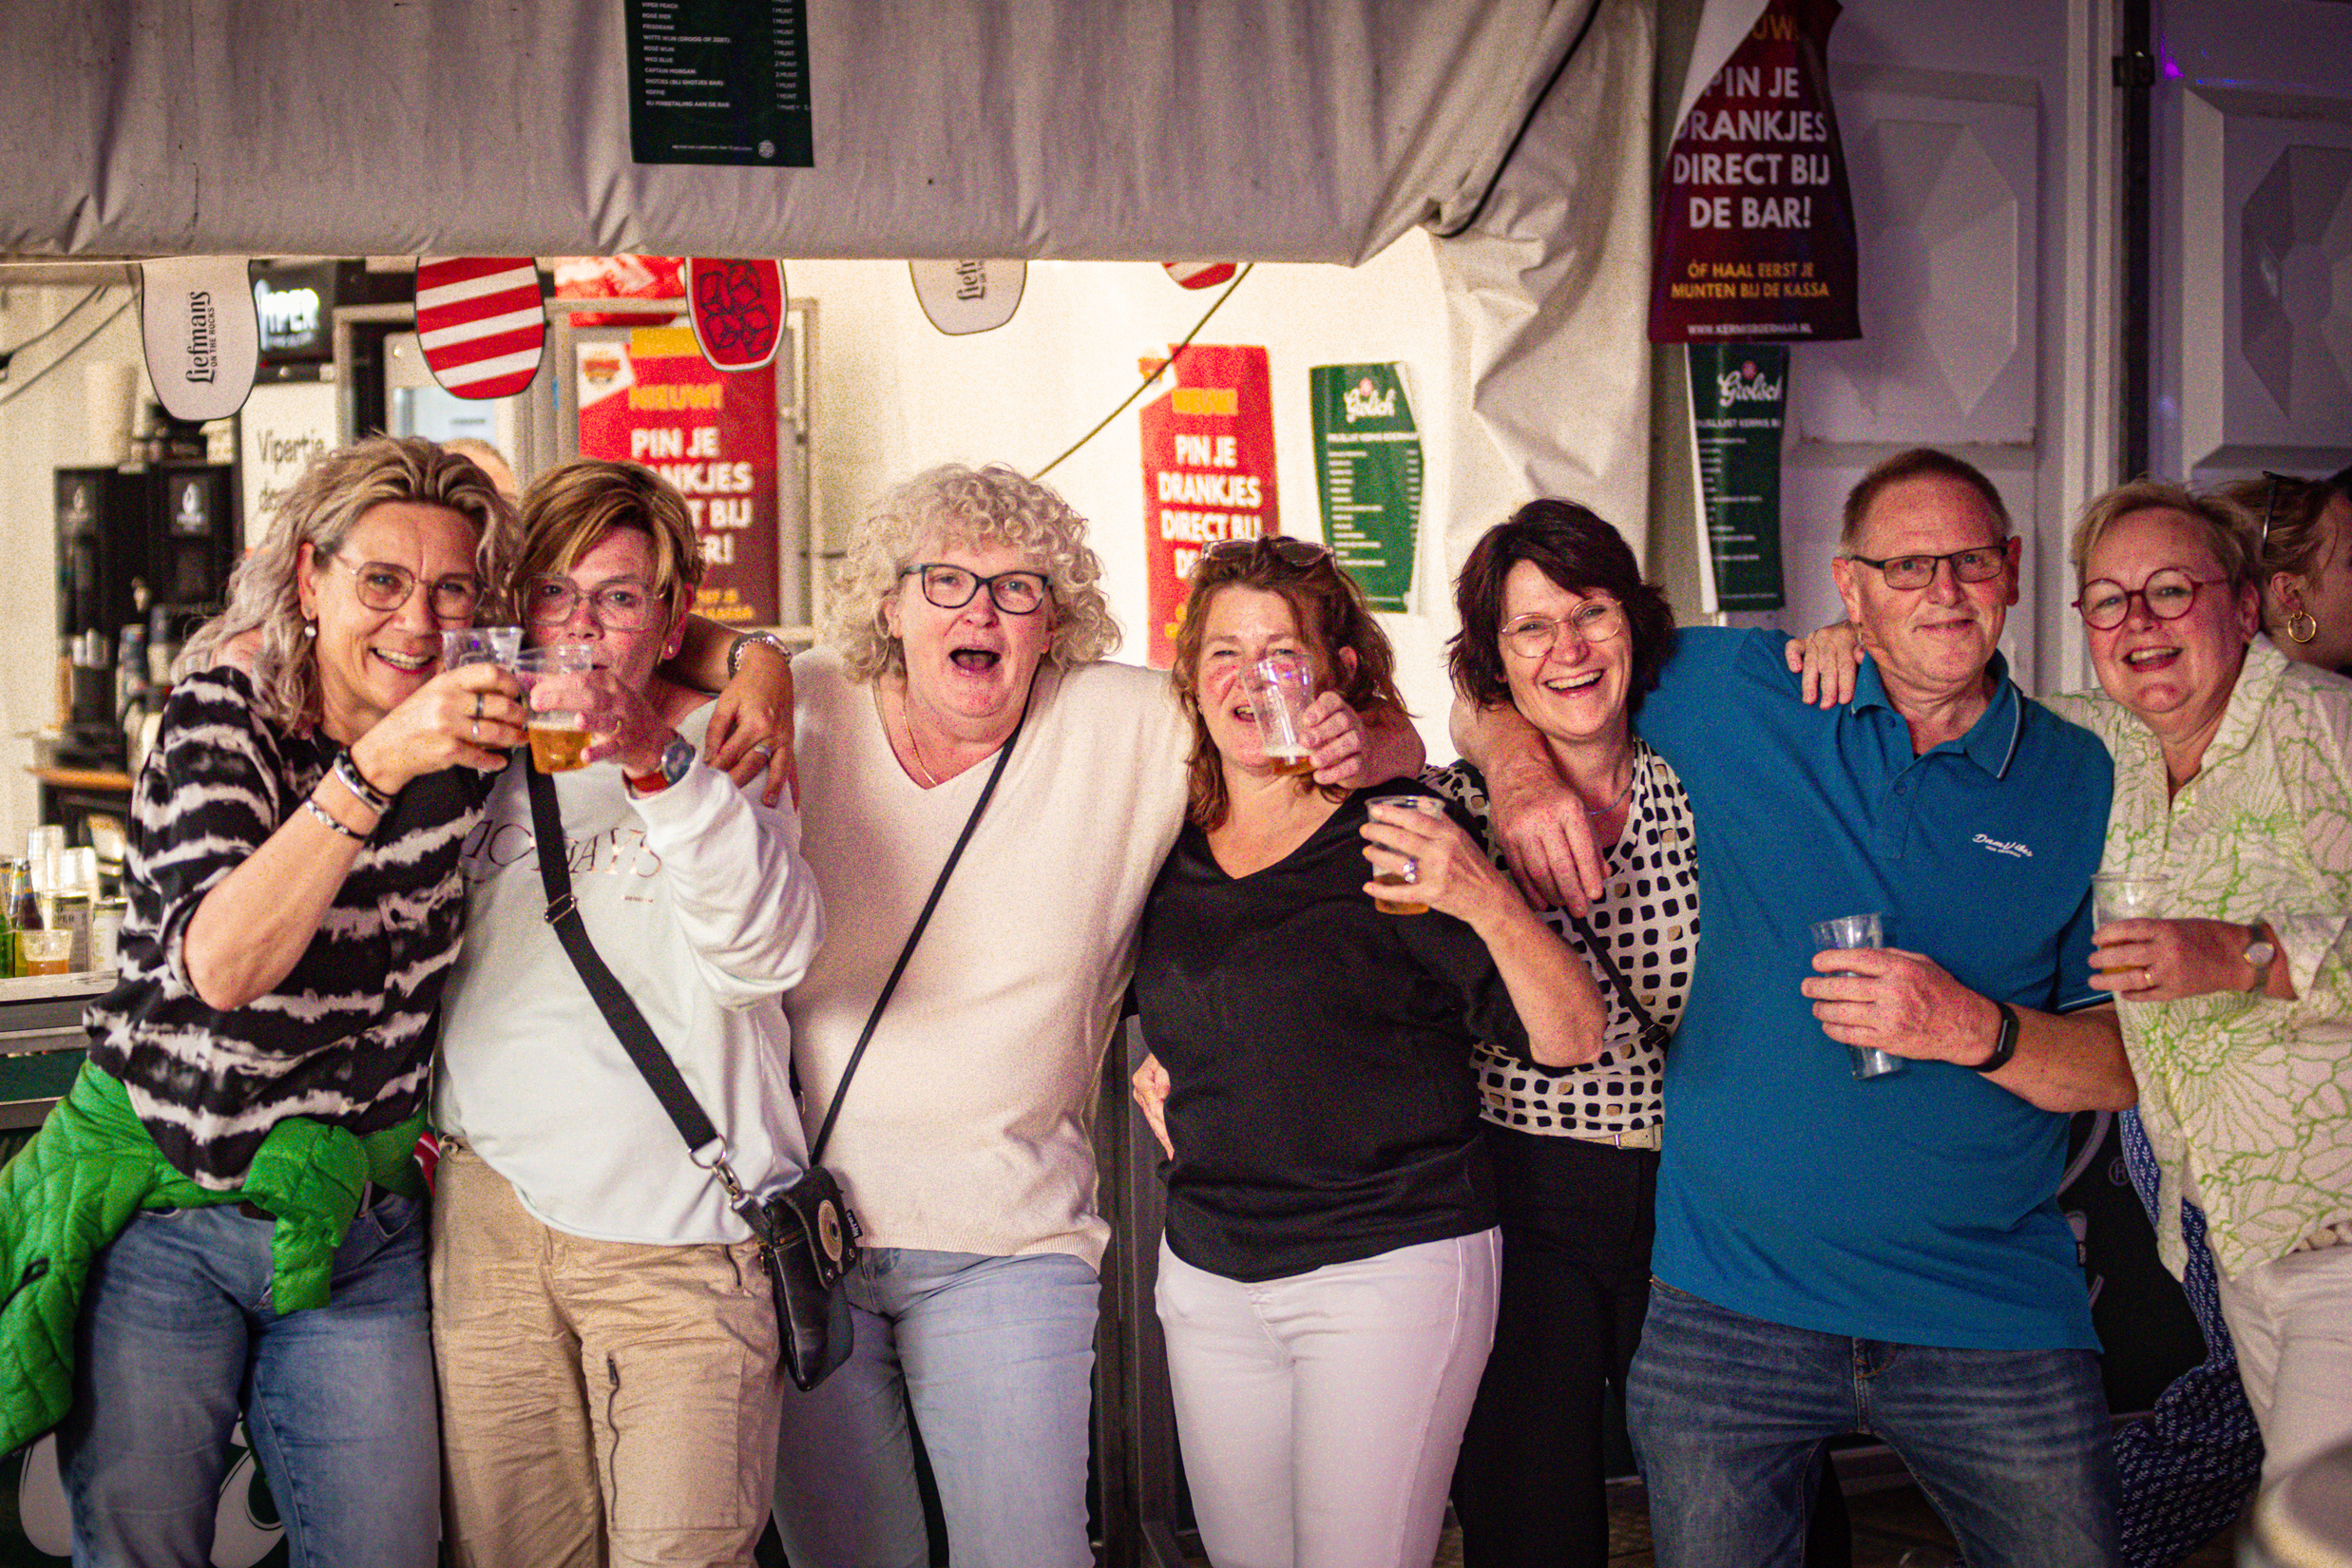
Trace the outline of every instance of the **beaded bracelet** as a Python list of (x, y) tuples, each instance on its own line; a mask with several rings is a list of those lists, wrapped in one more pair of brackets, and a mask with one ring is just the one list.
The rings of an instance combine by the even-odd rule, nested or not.
[(392, 805), (392, 798), (364, 776), (350, 751), (346, 750), (335, 756), (331, 768), (333, 774), (355, 798), (380, 815), (388, 813)]
[(315, 797), (305, 795), (302, 803), (307, 811), (321, 823), (335, 832), (364, 845), (369, 835), (356, 832), (344, 824), (322, 807)]

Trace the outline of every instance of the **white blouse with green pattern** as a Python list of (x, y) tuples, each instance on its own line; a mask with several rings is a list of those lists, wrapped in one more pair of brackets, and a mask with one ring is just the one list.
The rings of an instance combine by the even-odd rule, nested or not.
[[(2352, 681), (2286, 660), (2266, 639), (2256, 638), (2199, 774), (2171, 798), (2157, 740), (2129, 710), (2096, 691), (2045, 699), (2055, 712), (2100, 736), (2114, 758), (2114, 790), (2103, 870), (2170, 876), (2170, 915), (2269, 923), (2279, 935), (2297, 1000), (2288, 1002), (2229, 992), (2119, 1006), (2122, 1033), (2140, 1089), (2139, 1111), (2164, 1173), (2160, 1213), (2176, 1213), (2186, 1169), (2208, 1218), (2214, 1257), (2232, 1277), (2284, 1255), (2310, 1235), (2352, 1217)], [(2177, 1276), (2186, 1265), (2179, 1226), (2157, 1226), (2162, 1258)]]

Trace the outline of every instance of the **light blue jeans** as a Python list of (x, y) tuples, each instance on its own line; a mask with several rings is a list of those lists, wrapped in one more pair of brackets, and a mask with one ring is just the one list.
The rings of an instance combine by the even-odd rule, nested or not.
[(2105, 1399), (2095, 1357), (2087, 1349), (1985, 1350), (1903, 1345), (1816, 1332), (1743, 1315), (1657, 1282), (1629, 1382), (1628, 1419), (1649, 1496), (1658, 1568), (1797, 1568), (1822, 1439), (1853, 1430), (1876, 1434), (1897, 1452), (1960, 1542), (1969, 1568), (2112, 1568), (2116, 1561), (2116, 1488)]
[(924, 1568), (930, 1560), (909, 1431), (909, 1411), (936, 1479), (955, 1568), (1092, 1568), (1086, 1493), (1095, 1338), (1100, 1293), (1096, 1270), (1062, 1252), (1013, 1256), (869, 1248), (849, 1286), (856, 1324), (853, 1355), (814, 1391), (784, 1390), (774, 1517), (793, 1568)]
[(207, 1568), (231, 1429), (243, 1405), (247, 1432), (277, 1502), (294, 1568), (432, 1568), (439, 1536), (438, 1433), (426, 1286), (423, 1204), (387, 1194), (356, 1217), (334, 1261), (330, 1305), (280, 1316), (270, 1308), (272, 1222), (231, 1206), (140, 1213), (92, 1265), (77, 1330), (74, 1406), (59, 1429), (60, 1471), (72, 1510), (76, 1568)]

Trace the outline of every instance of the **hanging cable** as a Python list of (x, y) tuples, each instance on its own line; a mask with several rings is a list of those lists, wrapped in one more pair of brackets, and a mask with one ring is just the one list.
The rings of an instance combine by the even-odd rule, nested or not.
[(1137, 388), (1100, 421), (1031, 477), (1041, 479), (1099, 434), (1176, 363), (1177, 358), (1253, 269), (1254, 262), (1246, 264), (1172, 352), (1168, 359), (1161, 367), (1143, 378)]
[(0, 350), (0, 366), (4, 366), (17, 354), (39, 343), (58, 331), (79, 312), (104, 292), (108, 285), (101, 284), (93, 287), (66, 310), (54, 322), (30, 337), (10, 349)]
[(134, 294), (69, 347), (29, 378), (10, 388), (0, 398), (0, 408), (4, 408), (30, 390), (53, 371), (67, 362), (114, 322), (130, 310), (138, 296)]

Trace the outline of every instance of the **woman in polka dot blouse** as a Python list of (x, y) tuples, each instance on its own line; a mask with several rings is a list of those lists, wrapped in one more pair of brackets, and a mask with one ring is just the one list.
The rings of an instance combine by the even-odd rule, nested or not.
[[(1580, 505), (1539, 499), (1482, 539), (1455, 585), (1462, 627), (1450, 653), (1455, 685), (1476, 703), (1511, 702), (1544, 736), (1562, 775), (1583, 799), (1609, 863), (1607, 893), (1582, 920), (1556, 908), (1544, 916), (1583, 958), (1609, 1006), (1602, 1053), (1591, 1064), (1554, 1072), (1531, 1068), (1523, 1058), (1481, 1045), (1474, 1058), (1486, 1133), (1501, 1184), (1502, 1268), (1496, 1340), (1460, 1458), (1454, 1490), (1469, 1568), (1536, 1561), (1603, 1565), (1608, 1554), (1601, 1443), (1604, 1387), (1623, 1384), (1647, 1308), (1652, 1216), (1660, 1134), (1663, 1051), (1687, 1000), (1700, 923), (1692, 813), (1675, 771), (1632, 734), (1631, 718), (1673, 645), (1673, 615), (1616, 529)], [(1489, 824), (1484, 779), (1468, 762), (1426, 774), (1424, 781)], [(1489, 826), (1486, 849), (1502, 863)]]

